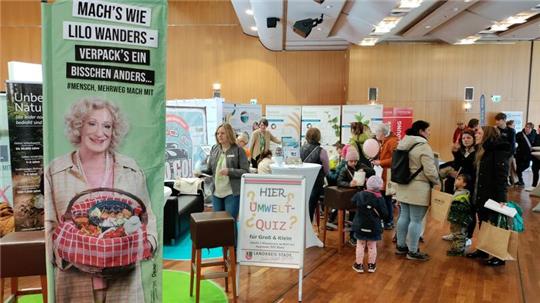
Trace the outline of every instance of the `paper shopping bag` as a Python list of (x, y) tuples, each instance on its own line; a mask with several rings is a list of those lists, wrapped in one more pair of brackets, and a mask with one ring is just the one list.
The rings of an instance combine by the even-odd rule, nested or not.
[(481, 226), (478, 236), (478, 242), (477, 249), (481, 250), (502, 260), (513, 260), (517, 259), (518, 238), (518, 234), (513, 231), (500, 228), (493, 225), (485, 221)]
[(443, 222), (447, 220), (448, 213), (452, 202), (452, 195), (447, 193), (432, 189), (431, 194), (431, 205), (430, 209), (431, 217), (439, 222)]

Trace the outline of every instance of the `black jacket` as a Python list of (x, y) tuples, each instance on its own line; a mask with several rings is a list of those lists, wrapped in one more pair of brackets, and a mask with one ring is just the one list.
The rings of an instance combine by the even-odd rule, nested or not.
[(472, 192), (474, 191), (474, 186), (476, 178), (476, 169), (475, 165), (476, 153), (476, 146), (474, 151), (465, 156), (465, 151), (461, 149), (453, 153), (454, 159), (452, 165), (453, 168), (461, 173), (469, 175), (471, 178), (471, 182), (468, 183), (467, 189)]
[(362, 169), (366, 172), (365, 180), (367, 183), (367, 179), (372, 176), (375, 175), (375, 170), (372, 168), (358, 162), (358, 163), (355, 169), (352, 169), (347, 165), (341, 169), (337, 179), (337, 186), (340, 187), (350, 187), (350, 182), (352, 181), (355, 171), (360, 170), (358, 169)]
[(385, 201), (382, 195), (377, 195), (370, 191), (364, 191), (356, 193), (353, 197), (352, 200), (357, 209), (352, 226), (352, 231), (359, 234), (370, 237), (380, 234), (383, 232), (381, 220), (387, 220), (388, 212), (385, 205)]
[(511, 155), (511, 150), (508, 141), (501, 139), (500, 140), (490, 141), (483, 143), (484, 153), (477, 166), (476, 184), (474, 194), (475, 197), (474, 204), (477, 208), (482, 207), (489, 198), (498, 202), (506, 202), (507, 198), (507, 180), (509, 168), (509, 159)]
[(527, 137), (531, 147), (534, 146), (536, 140), (539, 140), (535, 137), (537, 137), (536, 132), (533, 131), (527, 136), (524, 131), (519, 132), (516, 136), (516, 141), (518, 145), (517, 147), (515, 156), (517, 164), (522, 167), (527, 168), (532, 158), (531, 153), (531, 149), (525, 138), (525, 136)]
[(499, 129), (501, 136), (501, 138), (505, 140), (510, 144), (511, 154), (512, 156), (515, 152), (515, 148), (516, 149), (515, 145), (516, 141), (516, 132), (513, 128), (507, 127), (503, 129), (498, 127), (497, 128)]
[[(323, 165), (321, 160), (320, 155), (322, 148), (319, 144), (312, 144), (307, 142), (301, 146), (300, 153), (301, 158), (302, 162), (307, 163), (313, 163)], [(324, 185), (324, 179), (325, 175), (324, 173), (324, 169), (321, 167), (314, 185), (315, 188), (322, 188)]]

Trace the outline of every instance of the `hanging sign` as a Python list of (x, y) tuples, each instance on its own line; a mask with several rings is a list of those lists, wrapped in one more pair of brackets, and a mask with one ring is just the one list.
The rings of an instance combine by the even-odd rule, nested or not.
[(44, 93), (45, 224), (46, 232), (48, 288), (49, 302), (162, 302), (162, 255), (161, 234), (164, 197), (163, 186), (165, 155), (165, 101), (167, 10), (167, 0), (146, 0), (134, 1), (66, 0), (42, 4)]

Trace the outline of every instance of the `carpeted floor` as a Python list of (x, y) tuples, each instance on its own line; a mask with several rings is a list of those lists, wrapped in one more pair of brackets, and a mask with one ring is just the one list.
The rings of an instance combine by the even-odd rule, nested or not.
[[(190, 234), (191, 233), (187, 232), (177, 241), (175, 245), (163, 245), (163, 258), (169, 260), (191, 260), (191, 246), (192, 244)], [(210, 258), (217, 258), (222, 257), (222, 249), (220, 248), (209, 249), (203, 249), (202, 254), (203, 259)]]
[[(163, 273), (163, 298), (162, 302), (195, 302), (195, 298), (189, 296), (189, 272), (164, 270)], [(210, 302), (214, 303), (227, 302), (228, 300), (226, 294), (222, 288), (214, 282), (210, 280), (201, 280), (200, 302)], [(32, 295), (23, 296), (18, 299), (19, 303), (42, 303), (42, 294), (36, 294)]]

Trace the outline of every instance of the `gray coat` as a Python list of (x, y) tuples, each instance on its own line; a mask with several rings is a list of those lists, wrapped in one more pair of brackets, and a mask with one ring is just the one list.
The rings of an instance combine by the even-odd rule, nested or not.
[(439, 178), (438, 169), (435, 164), (434, 155), (432, 150), (426, 139), (420, 136), (410, 136), (406, 135), (398, 144), (397, 149), (401, 150), (410, 149), (414, 143), (424, 143), (418, 145), (409, 152), (409, 167), (412, 174), (423, 165), (423, 170), (408, 184), (397, 184), (396, 189), (396, 198), (398, 201), (410, 204), (428, 207), (430, 203), (431, 189), (432, 185), (439, 184)]
[[(225, 152), (226, 156), (226, 166), (228, 169), (228, 174), (230, 181), (233, 195), (240, 195), (240, 186), (241, 176), (245, 173), (249, 173), (249, 163), (246, 155), (244, 150), (235, 144), (234, 144)], [(212, 147), (208, 160), (207, 165), (207, 169), (202, 171), (204, 173), (210, 175), (215, 176), (216, 172), (217, 163), (222, 151), (221, 145), (217, 144)]]

